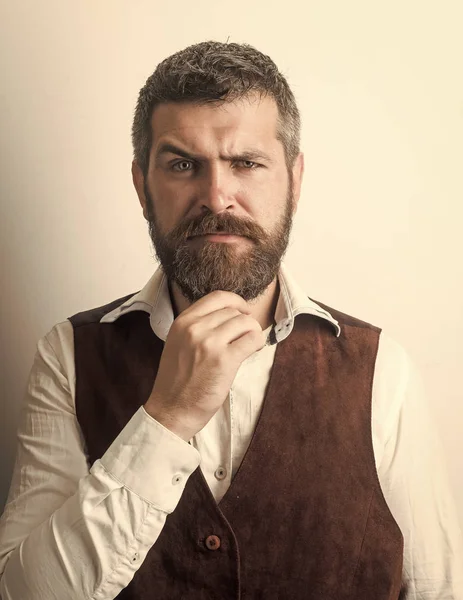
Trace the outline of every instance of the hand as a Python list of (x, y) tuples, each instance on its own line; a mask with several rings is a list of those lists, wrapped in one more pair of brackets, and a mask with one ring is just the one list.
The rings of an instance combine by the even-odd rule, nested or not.
[(224, 402), (241, 363), (248, 357), (265, 345), (265, 336), (259, 323), (251, 316), (247, 303), (238, 294), (222, 291), (214, 291), (193, 304), (176, 318), (167, 337), (153, 389), (144, 409), (160, 423), (187, 441), (203, 428)]

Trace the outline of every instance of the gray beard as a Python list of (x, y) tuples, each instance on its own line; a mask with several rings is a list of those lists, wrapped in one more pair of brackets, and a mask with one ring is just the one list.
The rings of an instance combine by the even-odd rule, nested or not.
[[(271, 233), (267, 232), (254, 222), (244, 221), (228, 213), (217, 215), (209, 213), (188, 223), (182, 223), (167, 234), (163, 234), (158, 228), (153, 209), (152, 199), (147, 194), (149, 232), (157, 258), (170, 283), (176, 283), (184, 297), (192, 303), (215, 290), (229, 291), (237, 294), (247, 301), (253, 300), (262, 295), (278, 274), (281, 262), (288, 246), (292, 224), (292, 195), (288, 194), (284, 213)], [(249, 248), (236, 248), (234, 243), (217, 243), (205, 242), (194, 248), (186, 240), (187, 234), (215, 231), (220, 230), (248, 236), (251, 242), (246, 244)]]

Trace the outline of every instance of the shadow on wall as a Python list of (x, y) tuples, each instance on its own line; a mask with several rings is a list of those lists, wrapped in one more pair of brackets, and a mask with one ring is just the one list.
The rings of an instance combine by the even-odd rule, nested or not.
[[(30, 298), (20, 288), (27, 282), (27, 273), (22, 271), (20, 262), (16, 260), (15, 243), (10, 234), (4, 235), (1, 231), (2, 245), (2, 267), (0, 273), (0, 284), (3, 294), (0, 312), (0, 337), (2, 341), (0, 348), (0, 379), (1, 383), (0, 444), (0, 512), (2, 511), (7, 498), (16, 450), (16, 433), (21, 409), (27, 385), (28, 375), (32, 364), (38, 338), (42, 335), (38, 321), (32, 322), (33, 318), (29, 309)], [(0, 185), (0, 194), (3, 199), (8, 198), (3, 185)]]
[(49, 301), (49, 271), (42, 237), (48, 234), (34, 216), (40, 209), (43, 200), (49, 191), (40, 186), (28, 166), (30, 159), (22, 148), (21, 131), (17, 131), (6, 115), (0, 120), (0, 151), (2, 158), (0, 169), (0, 196), (2, 203), (2, 217), (0, 221), (0, 284), (2, 292), (2, 301), (0, 305), (0, 379), (1, 383), (0, 414), (0, 511), (2, 511), (7, 498), (16, 450), (16, 433), (22, 404), (26, 389), (28, 376), (33, 360), (38, 339), (46, 333), (43, 308)]

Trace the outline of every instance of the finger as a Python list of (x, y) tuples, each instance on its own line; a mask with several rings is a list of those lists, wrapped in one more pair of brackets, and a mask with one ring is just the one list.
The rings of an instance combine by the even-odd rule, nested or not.
[(250, 356), (264, 347), (266, 342), (266, 337), (263, 331), (259, 331), (254, 329), (254, 330), (249, 331), (228, 345), (227, 351), (229, 354), (231, 360), (241, 363)]
[(243, 315), (241, 311), (235, 308), (226, 307), (218, 310), (216, 310), (199, 318), (189, 325), (190, 327), (195, 326), (202, 334), (206, 335), (222, 325), (224, 323), (238, 316)]
[(185, 322), (189, 322), (193, 319), (201, 317), (215, 311), (225, 308), (234, 308), (240, 311), (241, 313), (250, 314), (250, 309), (246, 301), (240, 295), (230, 292), (217, 290), (208, 294), (193, 304), (184, 311), (181, 314), (178, 318)]
[(262, 332), (262, 329), (256, 319), (248, 315), (241, 314), (224, 322), (213, 331), (215, 331), (214, 336), (219, 347), (225, 347), (232, 343), (239, 338), (249, 332), (252, 331)]

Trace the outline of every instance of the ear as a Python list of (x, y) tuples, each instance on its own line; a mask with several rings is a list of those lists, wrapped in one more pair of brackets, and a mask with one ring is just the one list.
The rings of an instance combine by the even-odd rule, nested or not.
[(304, 155), (301, 151), (297, 157), (292, 168), (293, 182), (293, 215), (297, 209), (300, 196), (303, 177), (304, 171)]
[(145, 194), (144, 187), (145, 179), (142, 171), (138, 164), (133, 160), (131, 169), (132, 173), (132, 180), (138, 196), (140, 203), (142, 207), (145, 220), (148, 220), (147, 201)]

